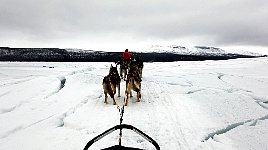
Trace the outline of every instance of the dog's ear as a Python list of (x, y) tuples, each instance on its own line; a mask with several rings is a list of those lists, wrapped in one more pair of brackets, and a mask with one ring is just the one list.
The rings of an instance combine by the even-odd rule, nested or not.
[(111, 63), (110, 69), (111, 68), (113, 67)]

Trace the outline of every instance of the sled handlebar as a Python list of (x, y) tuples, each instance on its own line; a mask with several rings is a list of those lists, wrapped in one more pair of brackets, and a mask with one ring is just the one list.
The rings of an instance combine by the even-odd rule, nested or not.
[(119, 130), (124, 129), (128, 129), (133, 131), (140, 135), (145, 139), (150, 142), (150, 143), (154, 145), (154, 147), (158, 150), (160, 150), (160, 148), (156, 141), (154, 140), (149, 136), (140, 130), (135, 127), (131, 125), (123, 124), (119, 125), (117, 125), (107, 130), (99, 135), (95, 137), (87, 143), (85, 147), (84, 146), (84, 150), (88, 150), (89, 147), (94, 143), (101, 139), (105, 136), (111, 133), (116, 130), (121, 129)]

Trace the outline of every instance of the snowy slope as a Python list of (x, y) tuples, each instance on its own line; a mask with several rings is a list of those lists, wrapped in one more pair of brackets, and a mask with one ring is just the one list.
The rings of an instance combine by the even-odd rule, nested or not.
[[(157, 141), (162, 150), (177, 149), (202, 149), (206, 150), (223, 149), (257, 149), (268, 149), (268, 95), (266, 91), (268, 87), (268, 58), (256, 58), (254, 59), (240, 59), (219, 61), (152, 63), (145, 63), (142, 85), (142, 102), (136, 102), (135, 93), (125, 110), (123, 123), (130, 124), (140, 129)], [(112, 100), (108, 98), (108, 104), (103, 104), (104, 96), (102, 92), (102, 79), (108, 72), (111, 63), (74, 63), (24, 62), (0, 62), (0, 150), (18, 149), (23, 150), (45, 150), (50, 149), (81, 150), (89, 140), (112, 126), (119, 124), (119, 113), (117, 107), (112, 104)], [(146, 149), (153, 149), (152, 145), (135, 133), (123, 130), (123, 145), (140, 147)], [(92, 149), (99, 149), (118, 143), (118, 131), (93, 144)], [(122, 107), (124, 96), (116, 98), (118, 104)], [(124, 95), (125, 81), (121, 82), (121, 95)]]
[(170, 45), (166, 46), (160, 45), (153, 45), (149, 47), (147, 51), (149, 52), (170, 53), (188, 55), (214, 56), (219, 56), (231, 54), (235, 54), (251, 56), (263, 56), (260, 54), (247, 51), (241, 51), (243, 50), (237, 51), (239, 50), (231, 51), (227, 51), (220, 48), (219, 48), (204, 46), (187, 47), (175, 45)]

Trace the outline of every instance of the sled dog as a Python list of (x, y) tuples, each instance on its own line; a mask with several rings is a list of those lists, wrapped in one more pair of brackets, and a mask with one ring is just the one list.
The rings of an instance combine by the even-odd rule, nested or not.
[(139, 103), (141, 96), (141, 81), (142, 81), (140, 76), (139, 74), (139, 70), (138, 66), (132, 63), (130, 66), (130, 68), (129, 72), (127, 76), (126, 85), (125, 96), (124, 100), (125, 104), (126, 107), (128, 104), (129, 96), (132, 97), (132, 90), (136, 92), (137, 92), (137, 100)]
[(134, 60), (133, 62), (132, 60), (131, 66), (133, 66), (133, 65), (137, 67), (138, 73), (140, 77), (141, 79), (142, 77), (142, 72), (144, 65), (143, 66), (143, 61), (139, 59), (141, 58), (138, 56), (136, 56)]
[(120, 97), (120, 84), (121, 80), (117, 70), (117, 67), (113, 67), (112, 64), (109, 71), (109, 74), (108, 75), (104, 77), (102, 85), (103, 85), (104, 95), (105, 95), (105, 99), (104, 103), (107, 103), (107, 99), (108, 97), (107, 95), (108, 93), (113, 100), (113, 104), (115, 105), (116, 103), (115, 99), (116, 89), (117, 86), (118, 90), (118, 97)]
[(126, 80), (126, 78), (128, 70), (128, 66), (129, 66), (127, 61), (121, 60), (120, 62), (119, 60), (117, 64), (120, 64), (120, 75), (121, 79)]

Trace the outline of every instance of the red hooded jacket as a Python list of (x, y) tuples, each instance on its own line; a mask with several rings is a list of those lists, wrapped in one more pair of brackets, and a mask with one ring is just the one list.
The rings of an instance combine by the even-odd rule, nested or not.
[(129, 52), (123, 52), (122, 55), (123, 59), (126, 60), (130, 60), (131, 56), (131, 53)]

